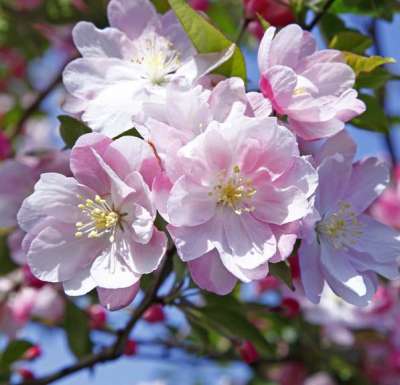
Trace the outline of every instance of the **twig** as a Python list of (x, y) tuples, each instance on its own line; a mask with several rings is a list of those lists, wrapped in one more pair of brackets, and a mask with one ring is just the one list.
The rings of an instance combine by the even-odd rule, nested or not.
[(97, 364), (114, 360), (122, 356), (126, 343), (132, 330), (137, 322), (142, 316), (145, 311), (157, 300), (157, 292), (163, 282), (165, 277), (169, 270), (170, 266), (170, 260), (175, 252), (175, 248), (172, 248), (167, 254), (162, 265), (157, 274), (153, 285), (150, 289), (147, 294), (139, 305), (135, 310), (125, 327), (118, 335), (117, 339), (111, 346), (104, 349), (101, 352), (84, 357), (81, 360), (70, 366), (57, 371), (55, 373), (39, 378), (19, 383), (19, 385), (46, 385), (84, 369), (91, 368)]
[(15, 125), (14, 130), (10, 136), (10, 139), (13, 139), (21, 133), (27, 120), (38, 110), (41, 104), (52, 92), (62, 81), (62, 74), (65, 67), (68, 63), (76, 57), (70, 57), (62, 64), (57, 74), (51, 82), (42, 90), (38, 94), (31, 104), (27, 107)]
[(240, 29), (235, 40), (235, 43), (238, 44), (239, 44), (243, 37), (250, 22), (250, 19), (246, 18), (242, 21), (240, 28)]
[(315, 17), (305, 29), (309, 31), (311, 31), (318, 23), (321, 19), (328, 11), (333, 4), (335, 0), (327, 0), (327, 1), (322, 8), (320, 12), (316, 13)]

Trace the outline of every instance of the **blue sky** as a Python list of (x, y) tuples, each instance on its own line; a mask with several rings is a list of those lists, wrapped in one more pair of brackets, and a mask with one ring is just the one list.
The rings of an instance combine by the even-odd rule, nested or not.
[[(177, 363), (170, 363), (165, 359), (156, 362), (152, 361), (140, 360), (134, 357), (121, 359), (117, 362), (99, 365), (93, 372), (83, 371), (56, 383), (60, 385), (107, 385), (111, 383), (124, 385), (135, 384), (139, 381), (161, 378), (169, 379), (171, 384), (182, 384), (189, 385), (201, 380), (208, 385), (212, 385), (225, 376), (233, 377), (239, 385), (247, 377), (248, 371), (245, 365), (240, 364), (234, 365), (229, 369), (221, 369), (206, 361), (201, 361), (196, 366), (186, 363), (182, 356), (177, 353), (173, 355)], [(73, 362), (73, 358), (69, 352), (62, 332), (32, 325), (24, 330), (23, 336), (41, 345), (44, 351), (43, 357), (28, 366), (32, 368), (36, 374), (43, 375)], [(382, 37), (383, 54), (396, 58), (399, 63), (391, 65), (391, 70), (400, 75), (400, 45), (396, 39), (400, 39), (400, 15), (391, 23), (380, 21), (378, 27), (379, 33)], [(386, 151), (383, 135), (368, 132), (353, 128), (349, 130), (359, 145), (358, 158), (368, 155), (384, 155)], [(60, 59), (49, 54), (45, 61), (39, 61), (33, 65), (32, 72), (39, 86), (48, 80), (49, 71), (55, 70)], [(400, 82), (392, 82), (389, 86), (387, 105), (388, 114), (400, 115)], [(57, 128), (56, 115), (60, 113), (58, 106), (60, 98), (60, 93), (56, 93), (42, 105), (53, 118), (55, 129)], [(139, 322), (135, 335), (142, 338), (149, 337), (155, 332), (162, 335), (163, 331), (161, 326), (154, 326), (150, 328), (143, 322)], [(255, 53), (247, 51), (248, 73), (252, 84), (257, 84), (258, 73), (255, 60)], [(365, 18), (346, 17), (347, 24), (357, 28), (365, 24)], [(169, 318), (178, 324), (185, 325), (178, 313), (172, 309), (167, 309)], [(111, 315), (112, 322), (122, 325), (126, 317), (125, 312)], [(400, 135), (397, 128), (394, 133), (400, 151)], [(157, 354), (161, 352), (153, 349), (146, 349), (145, 354)], [(96, 339), (105, 345), (108, 339), (97, 335)]]

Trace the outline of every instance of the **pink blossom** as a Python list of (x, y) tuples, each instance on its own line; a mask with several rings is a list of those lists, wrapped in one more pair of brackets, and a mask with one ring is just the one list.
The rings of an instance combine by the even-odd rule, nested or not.
[[(377, 288), (377, 273), (391, 280), (399, 276), (397, 260), (400, 252), (400, 237), (397, 232), (371, 218), (365, 212), (374, 200), (382, 193), (389, 181), (387, 165), (375, 158), (369, 158), (354, 164), (348, 150), (351, 146), (346, 141), (340, 141), (336, 137), (329, 140), (321, 150), (330, 155), (323, 159), (318, 167), (319, 185), (314, 198), (314, 212), (304, 219), (302, 229), (302, 241), (299, 253), (301, 276), (306, 296), (313, 302), (319, 302), (325, 281), (337, 295), (352, 304), (365, 307), (371, 300)], [(336, 146), (330, 145), (331, 140)], [(332, 150), (336, 147), (337, 153)]]
[(189, 40), (172, 11), (164, 15), (158, 15), (152, 3), (148, 0), (111, 0), (108, 7), (108, 17), (111, 27), (101, 30), (97, 29), (92, 23), (81, 22), (76, 25), (73, 31), (74, 43), (83, 57), (70, 63), (64, 71), (64, 85), (73, 98), (65, 108), (72, 113), (82, 113), (82, 118), (93, 130), (103, 132), (111, 138), (133, 127), (132, 119), (140, 112), (142, 103), (157, 96), (162, 97), (165, 92), (165, 86), (172, 83), (184, 83), (193, 84), (202, 76), (218, 66), (233, 54), (232, 48), (224, 52), (204, 55), (197, 55)]
[(336, 383), (328, 373), (323, 372), (319, 372), (309, 377), (305, 380), (304, 385), (336, 385)]
[(1, 300), (0, 309), (0, 330), (10, 338), (14, 338), (19, 330), (24, 327), (29, 320), (34, 316), (52, 322), (59, 321), (63, 314), (64, 310), (64, 302), (62, 298), (55, 287), (48, 285), (43, 286), (39, 288), (28, 287), (23, 285), (23, 277), (22, 270), (18, 269), (0, 279), (0, 296)]
[(212, 121), (202, 133), (178, 150), (177, 155), (179, 165), (172, 180), (155, 181), (155, 191), (159, 196), (161, 210), (169, 223), (168, 229), (176, 245), (180, 257), (187, 262), (193, 278), (200, 287), (221, 294), (230, 292), (238, 279), (245, 282), (263, 278), (268, 274), (268, 262), (275, 262), (284, 259), (291, 253), (296, 237), (296, 221), (308, 214), (309, 206), (307, 199), (315, 190), (317, 181), (315, 171), (305, 159), (300, 157), (294, 135), (284, 127), (278, 126), (275, 118), (265, 117), (248, 117), (244, 115), (246, 106), (237, 103), (223, 123)]
[(270, 103), (259, 93), (254, 92), (246, 93), (245, 86), (242, 79), (234, 77), (219, 82), (212, 90), (204, 89), (201, 85), (191, 88), (167, 87), (165, 100), (157, 99), (144, 103), (142, 112), (138, 117), (135, 124), (142, 136), (154, 146), (161, 161), (168, 177), (174, 180), (180, 176), (180, 162), (176, 157), (178, 150), (204, 131), (212, 121), (224, 122), (229, 116), (234, 105), (241, 105), (247, 116), (268, 117), (272, 111)]
[(374, 203), (370, 209), (370, 214), (374, 217), (379, 221), (387, 225), (395, 228), (400, 229), (400, 183), (399, 185), (400, 177), (400, 167), (396, 165), (393, 177), (393, 182)]
[(142, 274), (150, 273), (157, 268), (166, 250), (166, 236), (153, 227), (156, 212), (151, 200), (151, 194), (147, 183), (151, 184), (157, 169), (158, 164), (149, 146), (141, 140), (133, 137), (123, 137), (114, 141), (100, 134), (86, 134), (78, 140), (71, 152), (70, 165), (74, 178), (69, 178), (57, 173), (43, 173), (32, 194), (25, 200), (18, 214), (19, 226), (28, 233), (24, 240), (24, 248), (27, 252), (28, 262), (34, 275), (42, 280), (52, 282), (62, 282), (66, 293), (70, 295), (82, 295), (97, 287), (101, 302), (110, 309), (120, 308), (130, 303), (137, 292), (139, 280)]
[(290, 128), (299, 136), (307, 140), (329, 137), (342, 130), (346, 122), (365, 111), (365, 104), (357, 99), (357, 92), (352, 88), (355, 80), (355, 75), (351, 68), (345, 64), (341, 52), (334, 50), (326, 50), (316, 51), (316, 43), (311, 33), (304, 31), (298, 26), (293, 24), (282, 29), (275, 36), (275, 28), (271, 27), (266, 32), (261, 42), (258, 54), (258, 62), (261, 75), (261, 89), (264, 95), (270, 100), (277, 114), (282, 115), (287, 115)]
[(6, 160), (0, 164), (0, 178), (4, 181), (0, 185), (0, 227), (15, 229), (9, 236), (8, 243), (12, 257), (15, 262), (19, 264), (24, 264), (26, 257), (20, 246), (25, 233), (17, 227), (17, 213), (24, 199), (33, 192), (34, 186), (42, 172), (58, 172), (69, 176), (69, 151), (55, 152), (49, 151), (37, 157), (29, 156), (19, 156), (14, 159), (10, 159)]

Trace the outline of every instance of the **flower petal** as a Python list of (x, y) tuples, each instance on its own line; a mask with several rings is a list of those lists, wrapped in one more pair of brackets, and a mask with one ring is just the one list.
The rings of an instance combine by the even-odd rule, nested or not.
[(188, 267), (192, 278), (199, 287), (205, 290), (213, 292), (219, 295), (225, 295), (231, 292), (235, 286), (238, 279), (230, 273), (221, 262), (219, 254), (215, 249), (188, 263)]
[(113, 0), (109, 3), (107, 12), (109, 21), (111, 26), (117, 28), (125, 33), (130, 39), (134, 40), (147, 28), (151, 26), (159, 26), (158, 16), (153, 4), (148, 0)]
[(298, 252), (301, 278), (306, 297), (313, 303), (319, 303), (324, 285), (324, 280), (323, 273), (321, 269), (320, 254), (320, 248), (317, 242), (309, 243), (302, 241), (301, 245)]
[(140, 288), (139, 282), (131, 286), (126, 288), (116, 289), (107, 289), (99, 287), (97, 291), (100, 302), (106, 309), (110, 311), (114, 311), (119, 310), (129, 305), (133, 301), (137, 294)]
[(71, 224), (67, 224), (59, 222), (54, 219), (50, 219), (45, 228), (41, 230), (31, 243), (27, 255), (27, 259), (32, 272), (37, 277), (42, 280), (52, 282), (62, 282), (74, 278), (76, 274), (89, 265), (104, 246), (103, 240), (99, 239), (75, 238), (75, 226)]

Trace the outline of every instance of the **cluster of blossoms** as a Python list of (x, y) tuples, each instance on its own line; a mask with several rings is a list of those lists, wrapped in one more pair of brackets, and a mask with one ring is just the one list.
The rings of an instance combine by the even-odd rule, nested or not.
[[(368, 306), (378, 286), (377, 274), (390, 278), (398, 277), (397, 259), (400, 254), (400, 236), (365, 213), (389, 182), (387, 167), (375, 157), (354, 163), (355, 145), (345, 131), (345, 123), (366, 110), (354, 89), (355, 75), (337, 50), (317, 50), (313, 36), (296, 25), (290, 25), (277, 32), (273, 26), (265, 32), (259, 48), (260, 92), (247, 92), (242, 79), (218, 77), (211, 72), (232, 57), (233, 47), (221, 52), (198, 54), (172, 11), (160, 16), (149, 0), (111, 0), (108, 7), (109, 28), (101, 30), (87, 22), (80, 22), (73, 30), (74, 43), (82, 56), (66, 66), (63, 79), (68, 96), (64, 109), (87, 124), (94, 131), (80, 137), (69, 154), (69, 172), (43, 169), (33, 193), (25, 199), (18, 213), (18, 224), (25, 234), (22, 246), (32, 273), (42, 281), (61, 282), (67, 295), (83, 295), (97, 287), (100, 303), (113, 310), (128, 305), (137, 293), (141, 276), (155, 271), (166, 257), (167, 247), (175, 247), (179, 256), (187, 265), (193, 280), (200, 288), (223, 295), (232, 291), (238, 281), (249, 282), (266, 278), (270, 265), (290, 258), (297, 241), (301, 243), (298, 250), (301, 285), (307, 298), (317, 304), (326, 286), (351, 305)], [(157, 213), (167, 222), (166, 232), (157, 229), (154, 224)], [(137, 128), (142, 138), (120, 135), (133, 127)], [(167, 245), (167, 231), (174, 245)]]
[[(314, 304), (306, 297), (301, 284), (301, 277), (296, 275), (296, 263), (291, 263), (293, 275), (293, 283), (296, 288), (296, 292), (290, 291), (286, 285), (274, 277), (270, 276), (256, 283), (256, 292), (259, 302), (264, 303), (266, 307), (279, 313), (286, 318), (292, 319), (300, 317), (312, 325), (319, 325), (320, 341), (325, 348), (331, 347), (335, 349), (340, 349), (343, 354), (350, 352), (357, 355), (364, 372), (374, 384), (385, 385), (395, 384), (400, 373), (400, 337), (398, 327), (398, 323), (400, 319), (400, 309), (399, 304), (400, 288), (398, 282), (381, 282), (367, 307), (358, 307), (347, 302), (337, 295), (325, 284), (319, 304)], [(282, 362), (270, 370), (268, 376), (282, 385), (301, 385), (308, 384), (305, 379), (307, 374), (307, 369), (303, 362), (297, 361), (286, 362)], [(324, 384), (337, 384), (334, 380), (323, 373), (313, 376)], [(310, 330), (305, 327), (299, 332), (308, 334)], [(369, 338), (362, 338), (365, 331), (369, 331)], [(255, 318), (253, 322), (262, 324), (262, 319)], [(296, 256), (291, 258), (291, 262), (298, 260)]]

